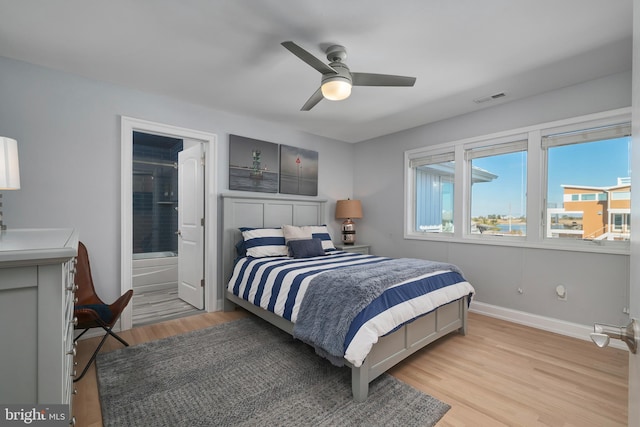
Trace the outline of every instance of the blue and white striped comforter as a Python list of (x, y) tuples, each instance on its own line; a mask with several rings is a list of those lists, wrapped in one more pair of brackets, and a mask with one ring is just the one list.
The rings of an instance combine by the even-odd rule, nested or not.
[[(390, 261), (388, 258), (337, 251), (325, 256), (300, 259), (284, 257), (254, 258), (249, 257), (238, 260), (227, 289), (237, 296), (295, 323), (306, 292), (313, 279), (314, 287), (319, 285), (323, 273), (340, 269), (348, 275), (350, 265), (356, 268), (368, 265), (375, 266)], [(379, 337), (383, 336), (415, 318), (430, 312), (439, 307), (474, 292), (473, 287), (459, 274), (447, 270), (433, 272), (411, 280), (389, 286), (380, 297), (375, 300), (376, 307), (366, 307), (357, 317), (357, 324), (354, 320), (344, 345), (345, 350), (344, 358), (355, 366), (360, 366)], [(427, 293), (415, 291), (425, 288), (424, 283), (432, 277), (440, 284)], [(393, 294), (393, 297), (385, 297), (387, 293)], [(447, 280), (442, 280), (443, 275), (447, 276)], [(452, 275), (459, 278), (451, 280)]]

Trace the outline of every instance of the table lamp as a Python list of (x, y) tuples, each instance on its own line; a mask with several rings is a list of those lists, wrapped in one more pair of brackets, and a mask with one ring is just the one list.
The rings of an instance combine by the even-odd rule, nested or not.
[(356, 238), (356, 234), (355, 225), (352, 219), (359, 219), (363, 217), (362, 208), (360, 200), (351, 200), (349, 199), (345, 200), (337, 200), (335, 216), (338, 219), (346, 219), (342, 224), (342, 242), (346, 245), (351, 245), (355, 244)]

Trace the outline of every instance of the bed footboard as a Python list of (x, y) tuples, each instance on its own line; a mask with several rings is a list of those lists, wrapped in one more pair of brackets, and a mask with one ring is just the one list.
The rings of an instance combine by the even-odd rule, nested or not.
[(466, 334), (468, 295), (439, 308), (432, 312), (415, 320), (390, 334), (383, 337), (375, 344), (362, 365), (358, 368), (352, 367), (352, 392), (355, 401), (362, 402), (367, 400), (369, 383), (386, 371), (419, 350), (443, 336), (456, 331)]
[[(352, 389), (353, 397), (356, 402), (362, 402), (367, 400), (369, 383), (382, 374), (412, 354), (445, 335), (457, 331), (462, 334), (466, 334), (468, 295), (455, 301), (440, 307), (434, 311), (407, 324), (392, 333), (380, 338), (373, 347), (362, 365), (357, 368), (348, 363), (352, 370)], [(228, 303), (238, 305), (269, 322), (288, 333), (293, 335), (293, 323), (242, 299), (227, 291), (226, 296)]]

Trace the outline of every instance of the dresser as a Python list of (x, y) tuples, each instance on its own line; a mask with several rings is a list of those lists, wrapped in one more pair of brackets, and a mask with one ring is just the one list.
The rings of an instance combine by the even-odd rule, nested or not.
[(73, 314), (75, 285), (74, 278), (78, 241), (78, 234), (73, 229), (18, 229), (0, 231), (0, 385), (0, 401), (4, 404), (69, 404), (69, 422), (74, 423), (72, 404), (75, 347), (73, 340), (74, 334), (74, 321)]

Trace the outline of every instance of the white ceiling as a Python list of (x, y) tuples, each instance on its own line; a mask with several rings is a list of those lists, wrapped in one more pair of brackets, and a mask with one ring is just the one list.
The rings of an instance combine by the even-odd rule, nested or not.
[[(158, 93), (221, 110), (275, 122), (307, 132), (349, 142), (357, 142), (614, 73), (630, 70), (632, 57), (632, 0), (322, 0), (0, 0), (0, 55), (144, 91)], [(352, 71), (415, 76), (418, 80), (413, 88), (355, 87), (349, 99), (337, 102), (324, 100), (307, 113), (299, 110), (320, 84), (320, 74), (279, 44), (290, 39), (325, 62), (324, 48), (333, 43), (347, 47), (347, 63)], [(479, 105), (472, 100), (504, 91), (507, 97)]]

